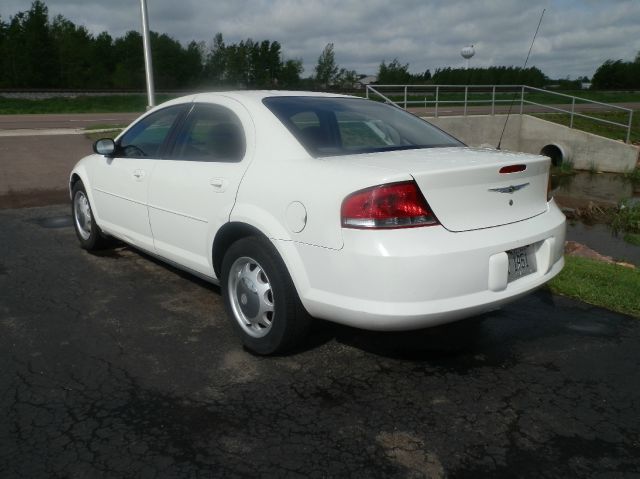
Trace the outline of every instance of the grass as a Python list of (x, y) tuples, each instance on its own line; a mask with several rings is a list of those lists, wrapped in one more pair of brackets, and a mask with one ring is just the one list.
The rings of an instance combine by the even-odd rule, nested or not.
[(611, 223), (611, 229), (616, 235), (620, 232), (627, 233), (631, 233), (635, 234), (640, 233), (640, 202), (636, 202), (635, 204), (631, 204), (628, 200), (624, 200), (620, 205), (617, 211), (613, 216)]
[(640, 184), (640, 167), (637, 167), (632, 170), (624, 174), (624, 177), (630, 181), (634, 184)]
[[(640, 92), (634, 92), (575, 90), (577, 91), (557, 91), (556, 93), (573, 96), (584, 99), (607, 103), (640, 102)], [(551, 89), (549, 92), (525, 92), (524, 100), (544, 104), (571, 104), (571, 99), (563, 96), (556, 95)], [(444, 88), (439, 89), (438, 101), (450, 101), (455, 103), (440, 105), (440, 109), (449, 106), (462, 106), (464, 101), (464, 90), (462, 85), (461, 90), (451, 91)], [(521, 91), (505, 93), (498, 90), (495, 95), (496, 105), (509, 106), (513, 101), (514, 109), (519, 111), (521, 96)], [(492, 93), (469, 89), (467, 99), (470, 106), (479, 105), (489, 105), (492, 98)], [(424, 102), (425, 98), (428, 102), (435, 100), (435, 87), (416, 91), (409, 88), (407, 101)], [(391, 90), (380, 89), (381, 93), (398, 103), (403, 103), (404, 95), (399, 89)], [(379, 99), (375, 93), (371, 92), (369, 97), (375, 100)], [(577, 100), (576, 104), (587, 103)], [(428, 107), (433, 107), (433, 104), (427, 103)], [(424, 106), (418, 103), (412, 106)]]
[(569, 176), (574, 175), (577, 173), (574, 167), (573, 162), (569, 161), (564, 161), (558, 166), (551, 166), (551, 176)]
[(548, 284), (552, 292), (577, 299), (594, 305), (599, 306), (618, 312), (635, 316), (640, 318), (640, 299), (638, 293), (640, 289), (640, 270), (578, 257), (565, 256), (565, 269)]
[(106, 138), (110, 138), (115, 139), (119, 135), (122, 130), (121, 128), (113, 129), (114, 130), (95, 132), (88, 131), (85, 133), (85, 137), (93, 141), (96, 141), (100, 139)]
[(630, 233), (628, 233), (623, 236), (623, 240), (626, 242), (635, 246), (640, 246), (640, 234)]
[[(72, 98), (60, 97), (44, 99), (24, 99), (0, 97), (0, 114), (36, 114), (59, 113), (104, 113), (127, 112), (144, 112), (146, 107), (147, 99), (146, 95), (110, 95), (106, 96), (79, 96)], [(163, 102), (173, 97), (168, 95), (157, 95), (157, 103)]]
[[(626, 128), (601, 123), (594, 120), (580, 117), (574, 117), (573, 128), (617, 140), (625, 141), (626, 137)], [(628, 113), (622, 112), (605, 112), (601, 113), (590, 113), (588, 115), (627, 125), (628, 119)], [(533, 116), (549, 121), (567, 126), (570, 124), (570, 114), (548, 113), (535, 113)], [(640, 110), (634, 110), (630, 139), (631, 143), (640, 143)]]

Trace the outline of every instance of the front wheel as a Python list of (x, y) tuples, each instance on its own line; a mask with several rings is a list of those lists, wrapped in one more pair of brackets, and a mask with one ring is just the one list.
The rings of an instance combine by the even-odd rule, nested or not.
[(77, 181), (74, 185), (72, 191), (72, 214), (75, 231), (82, 248), (91, 251), (102, 249), (108, 246), (109, 242), (103, 235), (95, 221), (87, 193), (82, 181)]
[(226, 310), (245, 347), (258, 354), (266, 355), (283, 352), (296, 346), (307, 333), (311, 319), (303, 307), (284, 263), (272, 245), (265, 239), (254, 237), (246, 237), (232, 244), (223, 259), (221, 279), (221, 288)]

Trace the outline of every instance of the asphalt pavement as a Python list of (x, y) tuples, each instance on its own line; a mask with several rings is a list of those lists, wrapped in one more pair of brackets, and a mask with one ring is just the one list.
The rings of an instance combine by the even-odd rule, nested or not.
[(79, 249), (66, 205), (0, 210), (0, 477), (79, 477), (451, 477), (640, 477), (640, 321), (551, 294), (543, 289), (496, 312), (448, 328), (403, 334), (371, 333), (320, 322), (304, 346), (290, 355), (271, 358), (255, 357), (242, 350), (223, 311), (220, 290), (123, 246), (96, 256)]

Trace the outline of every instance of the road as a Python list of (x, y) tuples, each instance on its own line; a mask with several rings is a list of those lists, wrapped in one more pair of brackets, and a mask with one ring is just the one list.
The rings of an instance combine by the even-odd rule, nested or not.
[(93, 141), (88, 138), (83, 128), (91, 128), (108, 125), (125, 125), (137, 117), (138, 113), (116, 113), (112, 114), (26, 115), (0, 115), (0, 208), (8, 208), (43, 205), (68, 201), (68, 176), (74, 164), (83, 157), (91, 153)]
[(66, 205), (0, 211), (0, 470), (3, 478), (76, 477), (319, 477), (637, 477), (640, 466), (640, 321), (540, 291), (476, 322), (464, 323), (455, 328), (400, 334), (370, 333), (320, 322), (304, 347), (290, 355), (272, 358), (254, 357), (241, 349), (225, 316), (219, 290), (123, 246), (97, 256), (79, 250)]

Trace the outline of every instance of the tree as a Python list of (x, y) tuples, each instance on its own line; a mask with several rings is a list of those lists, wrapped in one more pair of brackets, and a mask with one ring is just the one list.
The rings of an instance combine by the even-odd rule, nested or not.
[[(144, 60), (141, 35), (136, 31), (130, 31), (120, 38), (112, 38), (106, 31), (94, 36), (83, 26), (79, 26), (60, 15), (49, 21), (48, 10), (42, 0), (34, 0), (29, 11), (19, 12), (7, 21), (0, 17), (0, 87), (19, 88), (39, 88), (58, 87), (78, 89), (95, 88), (143, 89), (145, 84)], [(222, 34), (216, 33), (209, 49), (201, 42), (192, 41), (185, 47), (178, 41), (166, 34), (151, 32), (151, 49), (153, 57), (155, 82), (158, 88), (173, 89), (200, 87), (204, 83), (209, 85), (260, 88), (299, 87), (301, 83), (302, 61), (297, 59), (283, 60), (281, 44), (277, 41), (248, 39), (229, 45), (225, 44)], [(327, 53), (333, 63), (332, 44)], [(337, 69), (334, 65), (332, 72), (333, 78)]]
[(206, 58), (204, 69), (204, 76), (207, 82), (216, 85), (222, 84), (226, 70), (226, 47), (222, 33), (218, 32), (214, 37)]
[(93, 61), (93, 46), (94, 40), (84, 27), (78, 27), (70, 21), (59, 15), (54, 20), (50, 29), (56, 52), (57, 83), (66, 88), (87, 88), (90, 84), (94, 73), (91, 68)]
[(335, 83), (342, 89), (350, 89), (354, 88), (356, 83), (359, 79), (358, 73), (354, 70), (347, 70), (342, 67), (337, 75)]
[(377, 76), (379, 84), (385, 85), (393, 85), (391, 84), (401, 85), (411, 83), (412, 75), (408, 72), (409, 64), (401, 65), (397, 58), (396, 58), (387, 65), (384, 61), (380, 64)]
[(303, 71), (303, 64), (301, 59), (288, 59), (283, 65), (278, 83), (278, 86), (285, 88), (290, 88), (299, 86), (301, 78), (300, 78)]
[(465, 85), (469, 84), (498, 85), (511, 85), (524, 84), (536, 87), (542, 87), (547, 83), (548, 79), (541, 70), (536, 67), (531, 67), (524, 69), (517, 67), (496, 66), (485, 68), (453, 69), (449, 67), (441, 69), (436, 69), (432, 77), (433, 84)]
[(186, 51), (183, 52), (182, 68), (183, 70), (182, 86), (193, 87), (198, 85), (202, 78), (204, 69), (204, 42), (198, 43), (192, 40), (188, 45)]
[(136, 31), (129, 31), (122, 37), (115, 40), (113, 50), (114, 58), (117, 59), (112, 76), (112, 83), (115, 88), (126, 89), (140, 89), (144, 88), (145, 82), (145, 75), (142, 36)]
[(324, 88), (327, 88), (335, 83), (339, 69), (335, 62), (334, 45), (333, 43), (328, 43), (323, 50), (318, 60), (315, 70), (316, 75), (315, 76), (316, 82)]
[(46, 87), (55, 86), (57, 75), (56, 55), (54, 44), (51, 37), (47, 6), (39, 0), (35, 0), (32, 4), (29, 11), (19, 13), (12, 17), (8, 26), (4, 25), (2, 60), (4, 82), (12, 87)]
[(592, 89), (599, 89), (634, 88), (640, 88), (640, 53), (639, 51), (633, 62), (625, 62), (621, 59), (614, 61), (610, 59), (604, 62), (595, 72), (592, 79)]
[(114, 43), (112, 37), (106, 32), (102, 32), (97, 35), (92, 43), (90, 74), (90, 79), (87, 86), (91, 88), (109, 88), (113, 87), (113, 73), (115, 69), (116, 59), (114, 52)]

